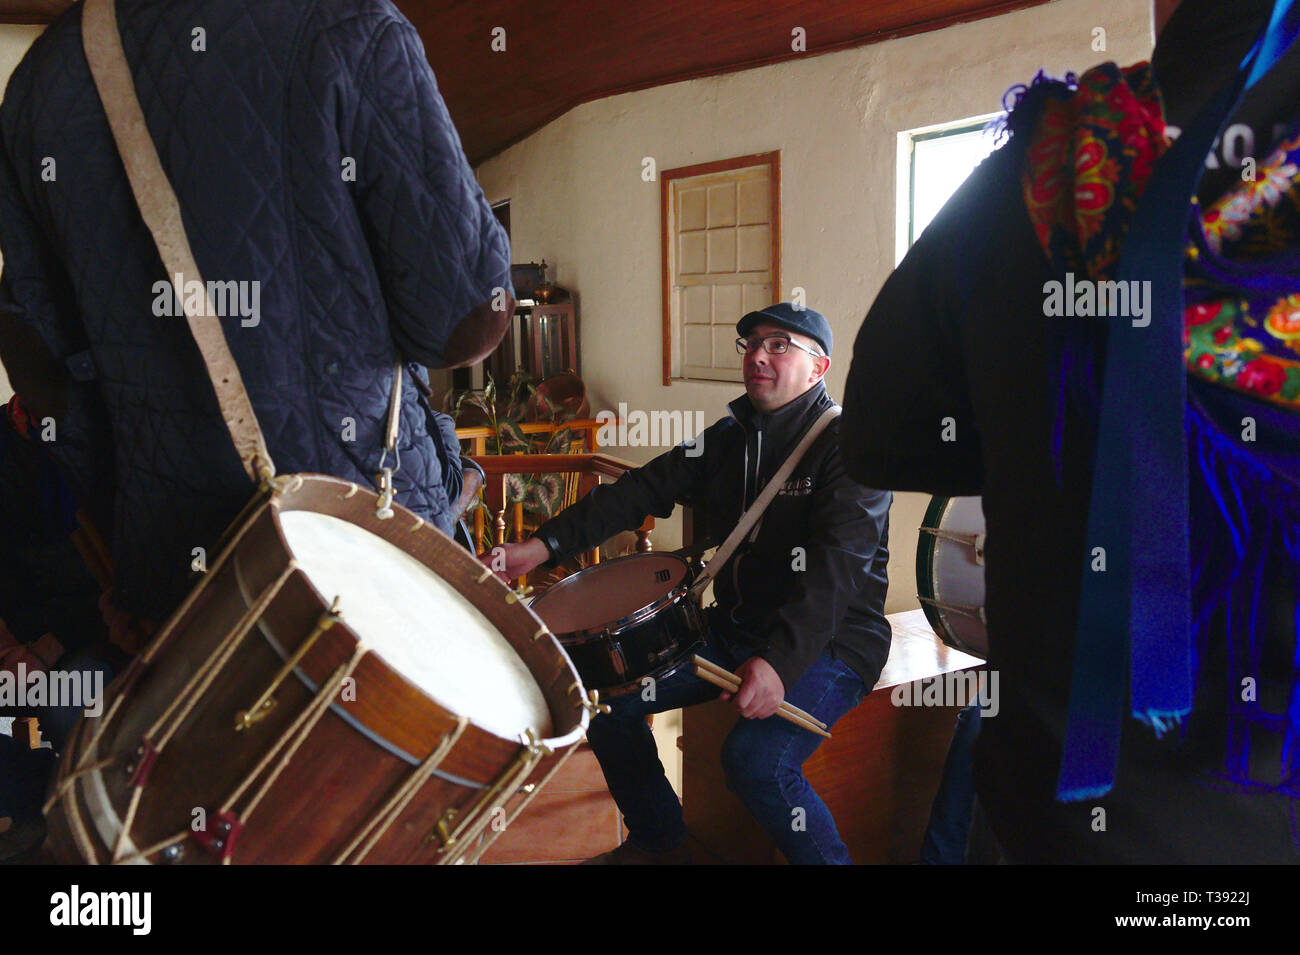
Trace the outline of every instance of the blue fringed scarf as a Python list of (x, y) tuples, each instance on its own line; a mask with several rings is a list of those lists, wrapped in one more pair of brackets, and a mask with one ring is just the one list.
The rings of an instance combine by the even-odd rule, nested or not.
[[(1239, 261), (1215, 272), (1210, 255), (1199, 270), (1193, 253), (1184, 300), (1184, 259), (1190, 234), (1205, 247), (1211, 216), (1200, 216), (1192, 197), (1205, 155), (1243, 91), (1265, 74), (1293, 42), (1300, 19), (1295, 0), (1278, 0), (1269, 28), (1238, 74), (1167, 152), (1158, 100), (1147, 64), (1121, 71), (1111, 63), (1064, 83), (1038, 76), (1030, 87), (1014, 91), (1019, 101), (1005, 123), (1014, 136), (1031, 131), (1024, 180), (1026, 204), (1045, 251), (1058, 270), (1094, 280), (1151, 281), (1153, 307), (1149, 326), (1114, 318), (1105, 329), (1079, 321), (1058, 342), (1061, 373), (1054, 447), (1059, 472), (1066, 405), (1072, 401), (1095, 426), (1094, 475), (1065, 744), (1057, 796), (1066, 801), (1102, 796), (1113, 787), (1124, 708), (1159, 735), (1178, 725), (1191, 709), (1201, 641), (1213, 613), (1226, 611), (1233, 664), (1258, 657), (1259, 570), (1269, 561), (1282, 560), (1300, 578), (1300, 398), (1285, 366), (1258, 353), (1274, 339), (1247, 332), (1194, 342), (1184, 331), (1184, 304), (1300, 293), (1297, 269)], [(1257, 701), (1233, 700), (1226, 776), (1244, 785), (1261, 785), (1250, 777), (1248, 724), (1283, 734), (1283, 763), (1275, 787), (1294, 795), (1300, 750), (1300, 690), (1293, 673), (1286, 711), (1268, 714)], [(1272, 403), (1196, 383), (1189, 396), (1182, 346), (1196, 374)], [(1270, 317), (1286, 332), (1292, 319), (1280, 300)], [(1253, 418), (1259, 433), (1243, 441), (1241, 422)], [(1104, 388), (1098, 388), (1098, 362), (1104, 362)], [(1196, 534), (1189, 525), (1189, 513), (1197, 514)], [(1235, 400), (1234, 418), (1221, 409)]]

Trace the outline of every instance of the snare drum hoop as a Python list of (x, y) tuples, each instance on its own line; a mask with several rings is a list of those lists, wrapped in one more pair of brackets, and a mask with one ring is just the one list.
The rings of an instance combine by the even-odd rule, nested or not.
[(565, 586), (588, 572), (609, 567), (623, 562), (652, 557), (676, 561), (687, 567), (681, 582), (662, 596), (622, 617), (595, 627), (566, 631), (557, 635), (562, 645), (584, 643), (604, 637), (613, 637), (650, 619), (687, 596), (690, 586), (689, 563), (676, 554), (632, 554), (610, 560), (578, 572), (557, 582), (532, 601), (528, 608), (540, 617), (538, 606), (552, 593), (563, 594)]

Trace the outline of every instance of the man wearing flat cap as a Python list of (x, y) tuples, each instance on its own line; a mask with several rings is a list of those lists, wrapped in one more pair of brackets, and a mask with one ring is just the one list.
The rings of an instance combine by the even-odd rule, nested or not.
[[(888, 513), (893, 495), (856, 484), (846, 474), (840, 458), (837, 418), (816, 438), (755, 527), (713, 579), (716, 605), (707, 611), (710, 635), (700, 655), (735, 673), (743, 680), (736, 694), (723, 693), (742, 717), (725, 741), (722, 757), (727, 782), (792, 864), (850, 864), (851, 860), (830, 813), (800, 771), (822, 738), (773, 715), (783, 699), (830, 726), (860, 702), (878, 678), (889, 652), (890, 627), (885, 617)], [(833, 405), (824, 385), (833, 343), (826, 317), (813, 309), (781, 303), (747, 314), (737, 323), (746, 394), (729, 404), (730, 413), (693, 441), (675, 448), (591, 493), (543, 525), (529, 541), (505, 546), (503, 575), (511, 580), (545, 562), (556, 563), (642, 524), (647, 515), (668, 518), (677, 502), (704, 509), (709, 543), (721, 544), (810, 427)], [(714, 699), (720, 691), (685, 668), (656, 682), (652, 700), (637, 692), (611, 700), (612, 711), (593, 720), (587, 735), (629, 829), (628, 842), (593, 862), (616, 864), (676, 864), (690, 861), (680, 803), (666, 777), (644, 716)]]

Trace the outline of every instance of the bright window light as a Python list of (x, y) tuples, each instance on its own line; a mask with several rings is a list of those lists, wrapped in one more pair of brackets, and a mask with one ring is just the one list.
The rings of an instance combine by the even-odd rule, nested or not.
[(987, 120), (982, 120), (939, 131), (911, 134), (910, 205), (907, 234), (909, 247), (981, 161), (991, 153), (994, 147), (993, 135), (984, 131)]

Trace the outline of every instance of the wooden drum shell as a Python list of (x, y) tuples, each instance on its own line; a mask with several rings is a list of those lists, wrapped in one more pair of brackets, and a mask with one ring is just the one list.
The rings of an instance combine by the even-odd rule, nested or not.
[[(263, 593), (287, 573), (277, 593), (169, 739), (153, 738), (161, 749), (141, 790), (123, 857), (189, 831), (201, 808), (209, 828), (248, 774), (308, 708), (318, 690), (353, 659), (359, 641), (344, 617), (322, 632), (273, 693), (276, 703), (259, 722), (237, 732), (235, 715), (250, 708), (330, 609), (328, 600), (297, 567), (276, 519), (279, 511), (308, 510), (342, 518), (384, 538), (441, 575), (490, 620), (524, 661), (548, 703), (554, 734), (533, 748), (470, 723), (363, 857), (366, 863), (435, 863), (448, 857), (435, 833), (441, 819), (453, 831), (494, 782), (503, 781), (529, 752), (536, 764), (510, 787), (517, 794), (523, 781), (535, 788), (563, 755), (583, 739), (589, 709), (579, 676), (542, 623), (472, 556), (405, 509), (380, 522), (374, 493), (335, 478), (299, 475), (277, 480), (276, 489), (227, 532), (226, 555), (150, 647), (108, 688), (103, 717), (80, 721), (63, 757), (49, 814), (56, 853), (69, 862), (84, 856), (89, 842), (99, 863), (112, 859), (116, 830), (104, 817), (122, 818), (134, 791), (131, 779), (143, 737)], [(332, 701), (251, 811), (242, 812), (284, 753), (277, 754), (232, 804), (242, 823), (224, 861), (240, 863), (324, 863), (335, 861), (462, 721), (371, 651), (355, 661), (353, 694), (332, 693)], [(212, 864), (222, 860), (187, 834), (180, 858), (151, 854), (149, 860)], [(111, 764), (73, 780), (77, 770), (109, 757)], [(518, 805), (516, 794), (504, 805), (498, 823)], [(80, 827), (80, 850), (68, 851)], [(500, 826), (484, 829), (489, 839)]]

